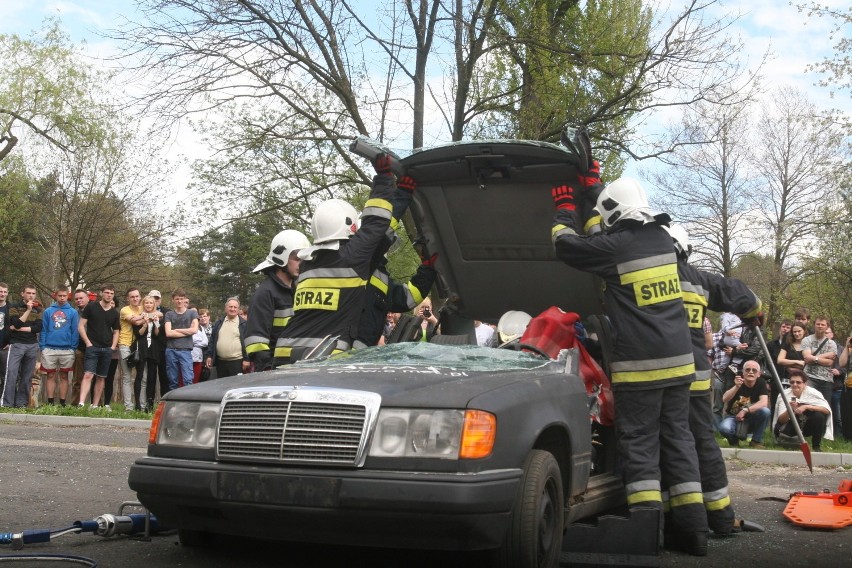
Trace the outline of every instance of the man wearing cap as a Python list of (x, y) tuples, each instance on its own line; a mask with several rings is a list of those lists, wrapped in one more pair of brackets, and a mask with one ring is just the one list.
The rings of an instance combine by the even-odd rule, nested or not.
[(293, 283), (299, 275), (300, 259), (296, 256), (299, 250), (309, 247), (310, 243), (304, 234), (296, 230), (288, 229), (280, 232), (272, 239), (269, 254), (252, 272), (263, 272), (266, 276), (252, 297), (249, 312), (252, 316), (248, 319), (246, 329), (245, 350), (248, 358), (253, 362), (256, 371), (263, 371), (272, 367), (274, 346), (293, 314)]

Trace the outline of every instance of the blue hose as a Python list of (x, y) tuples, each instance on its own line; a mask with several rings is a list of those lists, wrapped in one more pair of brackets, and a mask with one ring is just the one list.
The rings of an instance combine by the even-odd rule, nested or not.
[(12, 544), (18, 534), (22, 536), (22, 544), (42, 543), (51, 541), (50, 540), (52, 530), (46, 529), (31, 529), (29, 530), (25, 530), (20, 533), (13, 533), (9, 532), (5, 533), (0, 533), (0, 544)]

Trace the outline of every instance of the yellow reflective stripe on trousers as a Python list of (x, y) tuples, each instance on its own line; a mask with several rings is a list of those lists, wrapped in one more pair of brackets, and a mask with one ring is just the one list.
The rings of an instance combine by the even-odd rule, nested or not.
[(718, 511), (730, 506), (731, 501), (729, 495), (722, 498), (714, 501), (709, 501), (705, 500), (704, 503), (705, 509), (709, 511)]
[(685, 482), (671, 486), (668, 490), (670, 495), (669, 500), (671, 507), (683, 506), (696, 504), (700, 505), (704, 503), (704, 497), (701, 491), (701, 486), (700, 482)]
[(662, 502), (662, 495), (659, 480), (640, 480), (629, 483), (625, 487), (627, 494), (627, 501), (629, 505), (644, 502)]
[(628, 505), (632, 505), (643, 502), (662, 502), (661, 492), (658, 490), (650, 490), (646, 491), (641, 491), (627, 495), (627, 501)]
[(671, 507), (675, 507), (689, 505), (697, 504), (699, 505), (703, 504), (703, 498), (701, 493), (684, 493), (686, 494), (679, 495), (675, 497), (671, 497), (670, 502)]

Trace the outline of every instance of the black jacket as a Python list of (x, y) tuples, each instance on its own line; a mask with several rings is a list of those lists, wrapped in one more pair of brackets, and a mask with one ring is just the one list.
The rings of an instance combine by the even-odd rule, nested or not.
[[(580, 236), (582, 223), (574, 213), (558, 209), (555, 215), (552, 235), (557, 257), (577, 269), (593, 273), (604, 280), (604, 306), (615, 330), (612, 369), (613, 389), (636, 389), (659, 388), (691, 382), (694, 378), (695, 366), (678, 273), (676, 256), (670, 235), (657, 223), (642, 224), (632, 221), (621, 221), (612, 231), (589, 237)], [(566, 285), (566, 294), (571, 292)]]
[(275, 354), (276, 365), (287, 363), (319, 344), (327, 336), (337, 336), (334, 352), (349, 350), (357, 338), (359, 324), (366, 300), (366, 286), (371, 274), (371, 263), (375, 252), (389, 228), (392, 215), (391, 196), (394, 189), (394, 182), (392, 176), (376, 175), (373, 189), (362, 213), (360, 229), (347, 241), (341, 241), (338, 250), (320, 249), (314, 252), (313, 258), (302, 261), (293, 302), (294, 315), (276, 343)]
[(697, 269), (682, 259), (678, 259), (678, 269), (681, 285), (696, 367), (696, 380), (691, 387), (692, 392), (705, 392), (710, 389), (711, 366), (706, 355), (703, 321), (708, 308), (720, 312), (728, 311), (738, 314), (744, 318), (756, 316), (761, 310), (762, 305), (760, 299), (740, 280), (726, 278), (722, 276)]
[(262, 366), (267, 362), (271, 362), (273, 350), (277, 342), (293, 315), (293, 290), (278, 279), (273, 273), (269, 273), (252, 296), (249, 313), (248, 325), (245, 329), (244, 348), (250, 360), (260, 362)]

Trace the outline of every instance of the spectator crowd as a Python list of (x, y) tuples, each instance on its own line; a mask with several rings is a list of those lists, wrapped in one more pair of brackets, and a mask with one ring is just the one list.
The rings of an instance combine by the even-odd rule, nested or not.
[(9, 285), (0, 283), (0, 405), (8, 407), (34, 407), (44, 404), (102, 407), (111, 411), (111, 404), (121, 404), (126, 411), (153, 411), (155, 401), (171, 390), (212, 378), (232, 376), (252, 370), (244, 346), (247, 310), (236, 297), (226, 300), (222, 317), (212, 324), (209, 309), (193, 307), (185, 291), (179, 289), (172, 292), (170, 307), (163, 306), (160, 290), (153, 289), (144, 297), (138, 287), (132, 287), (118, 300), (114, 285), (102, 285), (96, 294), (82, 289), (71, 292), (67, 286), (59, 285), (51, 292), (51, 304), (45, 308), (38, 299), (35, 285), (23, 285), (19, 301), (9, 301)]
[[(767, 341), (768, 358), (764, 354), (755, 331), (742, 324), (737, 316), (727, 313), (720, 315), (718, 331), (713, 332), (709, 320), (704, 321), (708, 348), (707, 354), (714, 372), (714, 410), (717, 428), (732, 448), (749, 439), (751, 447), (763, 448), (764, 431), (767, 427), (777, 443), (798, 447), (799, 442), (793, 420), (797, 422), (803, 434), (810, 437), (813, 449), (820, 452), (823, 439), (832, 440), (838, 435), (847, 440), (852, 440), (852, 378), (849, 353), (852, 348), (852, 335), (836, 336), (832, 323), (826, 316), (818, 315), (812, 319), (809, 309), (800, 308), (795, 311), (793, 319), (783, 319), (774, 330), (773, 338)], [(777, 374), (790, 406), (788, 410), (773, 377), (773, 372)]]

